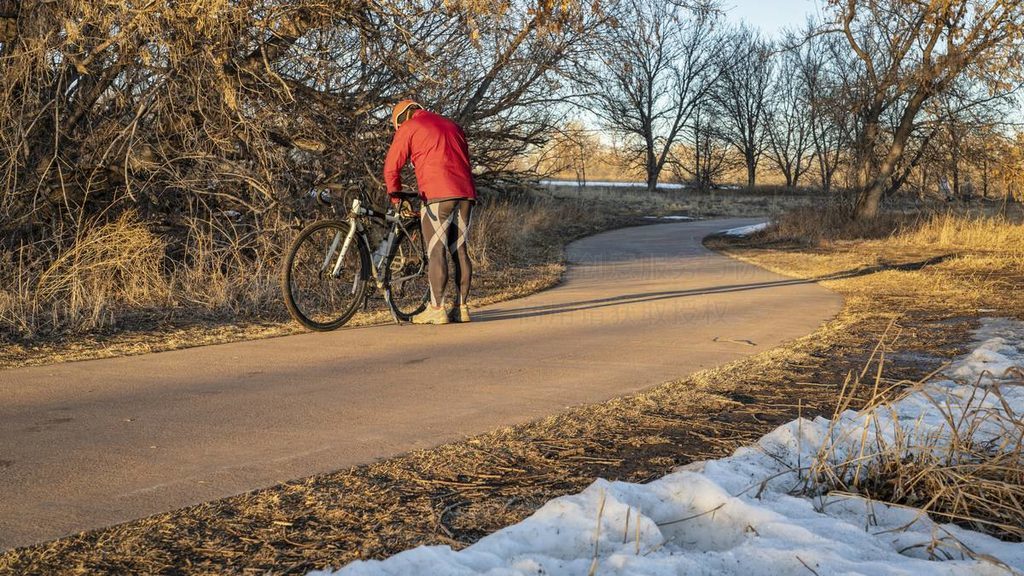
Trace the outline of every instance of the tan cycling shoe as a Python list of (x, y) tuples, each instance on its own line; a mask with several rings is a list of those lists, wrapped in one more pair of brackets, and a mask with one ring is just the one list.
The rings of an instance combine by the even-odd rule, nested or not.
[(433, 324), (437, 325), (446, 324), (450, 321), (445, 307), (436, 307), (428, 305), (426, 309), (422, 312), (413, 316), (410, 321), (414, 324)]
[(471, 321), (469, 312), (469, 308), (466, 304), (452, 308), (448, 313), (449, 321), (456, 323), (467, 323)]

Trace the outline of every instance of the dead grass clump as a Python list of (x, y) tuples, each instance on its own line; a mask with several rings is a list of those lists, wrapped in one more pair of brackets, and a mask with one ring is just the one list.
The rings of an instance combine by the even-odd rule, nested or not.
[(7, 337), (16, 331), (23, 336), (31, 336), (41, 331), (57, 332), (99, 328), (115, 324), (122, 309), (157, 306), (165, 303), (169, 293), (169, 287), (161, 269), (166, 247), (164, 241), (152, 233), (134, 214), (129, 212), (112, 221), (85, 223), (67, 248), (59, 251), (52, 260), (28, 262), (19, 257), (17, 267), (11, 266), (10, 284), (4, 287), (4, 298), (0, 299), (0, 315), (5, 321)]
[(982, 215), (974, 217), (960, 214), (944, 213), (902, 227), (893, 238), (894, 243), (907, 246), (926, 246), (954, 250), (970, 250), (986, 252), (997, 251), (1019, 259), (1024, 257), (1024, 225), (1016, 218), (1004, 215), (988, 216)]
[(556, 229), (560, 223), (569, 221), (570, 212), (574, 212), (570, 202), (559, 204), (534, 200), (516, 200), (491, 203), (475, 211), (470, 246), (476, 264), (482, 269), (491, 269), (514, 264), (521, 264), (550, 259), (552, 249), (560, 251), (561, 246), (554, 246), (545, 240), (557, 235)]
[[(934, 374), (915, 383), (905, 382), (886, 383), (881, 378), (884, 356), (878, 355), (878, 375), (865, 386), (858, 377), (846, 382), (828, 433), (829, 439), (810, 466), (809, 481), (810, 492), (863, 498), (888, 504), (914, 507), (932, 517), (1004, 539), (1024, 541), (1024, 414), (1015, 413), (1005, 398), (1004, 387), (1024, 385), (1024, 373), (1017, 371), (1001, 375), (983, 374), (969, 390), (960, 389), (955, 392), (937, 383)], [(927, 399), (941, 416), (941, 422), (928, 421), (921, 415), (910, 426), (895, 405), (912, 393)], [(857, 414), (856, 426), (838, 429), (846, 409), (864, 402), (864, 388), (870, 389), (865, 407)]]
[(813, 206), (799, 207), (784, 213), (775, 219), (773, 225), (763, 232), (763, 238), (774, 241), (793, 242), (805, 245), (819, 245), (829, 241), (856, 239), (876, 239), (889, 237), (905, 226), (916, 221), (917, 216), (893, 212), (887, 212), (872, 220), (856, 220), (852, 218), (852, 212), (847, 206), (836, 203), (830, 203), (824, 206)]
[(671, 211), (672, 203), (664, 198), (658, 198), (639, 205), (603, 197), (560, 197), (541, 194), (534, 194), (518, 198), (487, 203), (474, 212), (471, 234), (471, 252), (474, 262), (483, 269), (489, 269), (559, 261), (565, 244), (575, 239), (614, 227), (640, 223), (645, 214), (660, 215)]
[(280, 300), (280, 289), (277, 280), (281, 253), (288, 244), (289, 239), (268, 231), (260, 231), (255, 227), (209, 218), (190, 218), (187, 222), (187, 237), (183, 244), (184, 254), (174, 263), (171, 278), (175, 298), (179, 307), (192, 310), (191, 314), (253, 319), (284, 318)]

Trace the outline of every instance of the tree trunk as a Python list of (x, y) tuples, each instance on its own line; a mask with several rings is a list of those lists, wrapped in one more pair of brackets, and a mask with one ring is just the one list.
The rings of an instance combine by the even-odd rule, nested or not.
[(827, 159), (823, 156), (823, 152), (816, 152), (818, 164), (820, 172), (820, 181), (823, 193), (828, 194), (831, 188), (831, 178), (827, 163)]
[(656, 192), (659, 173), (657, 164), (654, 160), (653, 155), (649, 153), (648, 157), (646, 173), (646, 183), (648, 192)]
[(701, 156), (702, 145), (700, 137), (699, 123), (695, 123), (693, 128), (694, 136), (694, 175), (698, 190), (703, 191), (704, 189), (703, 176), (701, 168), (701, 164), (702, 154)]
[[(907, 142), (914, 128), (914, 121), (923, 103), (931, 93), (923, 85), (915, 91), (903, 112), (886, 156), (878, 167), (874, 177), (870, 179), (872, 151), (877, 138), (879, 125), (877, 121), (878, 116), (870, 116), (858, 150), (859, 154), (857, 176), (859, 181), (863, 179), (864, 183), (858, 182), (860, 193), (855, 210), (855, 218), (859, 220), (873, 219), (878, 215), (880, 202), (893, 175), (897, 163), (902, 156)], [(872, 108), (872, 114), (878, 109)]]
[(858, 220), (868, 220), (876, 218), (879, 211), (880, 201), (883, 195), (885, 188), (882, 180), (876, 179), (871, 186), (862, 192), (859, 198), (855, 212), (855, 218)]
[(986, 201), (988, 199), (989, 187), (989, 160), (987, 156), (983, 158), (983, 170), (982, 175), (983, 193), (983, 197)]

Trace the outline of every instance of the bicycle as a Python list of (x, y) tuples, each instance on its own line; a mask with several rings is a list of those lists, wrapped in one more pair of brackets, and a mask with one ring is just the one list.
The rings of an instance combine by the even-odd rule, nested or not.
[[(281, 286), (289, 313), (299, 323), (313, 331), (331, 331), (344, 325), (361, 306), (367, 307), (373, 289), (380, 290), (395, 322), (400, 323), (423, 311), (429, 298), (429, 282), (427, 274), (427, 258), (419, 224), (418, 212), (398, 213), (376, 209), (360, 198), (355, 198), (343, 218), (328, 189), (314, 189), (311, 193), (319, 203), (331, 207), (337, 217), (312, 223), (301, 230), (291, 245), (283, 263)], [(370, 233), (372, 227), (383, 227), (382, 239), (374, 250)], [(416, 198), (416, 194), (401, 194), (403, 201)]]

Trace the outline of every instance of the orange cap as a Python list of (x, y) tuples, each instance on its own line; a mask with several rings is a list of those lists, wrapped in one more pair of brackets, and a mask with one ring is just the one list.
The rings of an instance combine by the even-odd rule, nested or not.
[(422, 106), (417, 102), (411, 99), (403, 99), (395, 105), (392, 111), (391, 118), (392, 123), (396, 130), (398, 129), (398, 118), (411, 106), (416, 106), (422, 109)]

